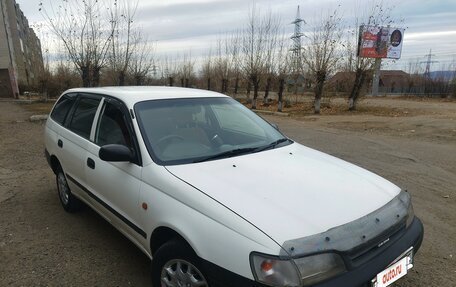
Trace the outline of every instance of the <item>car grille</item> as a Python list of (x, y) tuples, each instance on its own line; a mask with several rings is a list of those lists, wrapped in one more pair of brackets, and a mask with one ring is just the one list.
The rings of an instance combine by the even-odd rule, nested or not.
[(402, 236), (405, 231), (405, 225), (406, 224), (402, 223), (391, 227), (375, 238), (360, 246), (348, 251), (343, 254), (346, 260), (346, 264), (348, 265), (349, 269), (355, 268), (365, 263), (370, 260), (376, 256)]

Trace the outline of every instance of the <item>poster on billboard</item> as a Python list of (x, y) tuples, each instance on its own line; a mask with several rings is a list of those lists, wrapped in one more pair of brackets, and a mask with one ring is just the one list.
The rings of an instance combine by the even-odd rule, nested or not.
[(360, 29), (358, 45), (358, 56), (370, 58), (380, 58), (399, 59), (401, 56), (402, 45), (404, 33), (404, 29), (398, 28), (375, 26), (361, 26)]

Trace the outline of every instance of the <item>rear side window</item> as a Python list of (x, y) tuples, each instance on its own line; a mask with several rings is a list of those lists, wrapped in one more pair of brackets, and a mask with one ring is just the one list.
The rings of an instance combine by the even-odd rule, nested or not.
[(89, 140), (94, 117), (96, 113), (98, 106), (100, 102), (100, 99), (91, 98), (87, 98), (83, 97), (78, 102), (73, 115), (71, 121), (69, 125), (69, 129), (81, 136)]
[(56, 104), (51, 114), (51, 118), (62, 126), (68, 114), (68, 113), (76, 100), (76, 95), (74, 94), (67, 94), (63, 96), (62, 96)]

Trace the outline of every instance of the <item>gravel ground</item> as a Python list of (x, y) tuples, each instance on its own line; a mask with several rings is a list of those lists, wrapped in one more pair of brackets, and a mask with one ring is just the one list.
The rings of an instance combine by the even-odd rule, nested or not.
[[(150, 286), (149, 269), (149, 260), (131, 243), (93, 211), (87, 209), (77, 214), (66, 214), (60, 206), (55, 187), (54, 177), (43, 156), (43, 123), (28, 122), (31, 113), (19, 104), (0, 102), (0, 286)], [(383, 100), (368, 104), (379, 105), (400, 104), (426, 111), (415, 116), (399, 117), (382, 117), (365, 115), (313, 116), (299, 118), (267, 117), (270, 121), (278, 124), (285, 134), (299, 142), (357, 164), (387, 178), (402, 187), (406, 187), (412, 195), (416, 213), (423, 221), (425, 228), (425, 238), (414, 267), (409, 275), (399, 281), (395, 286), (455, 286), (456, 276), (456, 103), (433, 104), (388, 100)]]

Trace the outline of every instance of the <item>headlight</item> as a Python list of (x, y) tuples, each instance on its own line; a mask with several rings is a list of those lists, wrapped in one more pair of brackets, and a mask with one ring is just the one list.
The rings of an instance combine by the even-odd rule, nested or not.
[(264, 284), (272, 286), (304, 286), (311, 285), (332, 277), (345, 271), (345, 266), (341, 257), (337, 254), (331, 253), (327, 253), (287, 260), (280, 259), (276, 257), (253, 253), (250, 258), (253, 272), (256, 280)]
[(405, 189), (405, 192), (401, 192), (400, 197), (401, 195), (400, 199), (407, 209), (406, 222), (406, 228), (408, 228), (411, 224), (413, 222), (414, 216), (414, 212), (410, 194)]
[(269, 256), (261, 254), (256, 253), (252, 253), (250, 257), (251, 267), (256, 280), (264, 284), (272, 286), (301, 286), (300, 281), (301, 282), (298, 271), (295, 265), (292, 260), (282, 260), (277, 257)]
[(301, 281), (303, 286), (311, 285), (332, 277), (338, 274), (342, 273), (346, 270), (344, 263), (342, 259), (338, 254), (332, 253), (325, 253), (321, 254), (310, 256), (294, 259), (300, 273), (302, 281)]
[(414, 211), (413, 206), (411, 201), (410, 200), (407, 212), (406, 227), (407, 229), (410, 226), (413, 221), (414, 217)]

